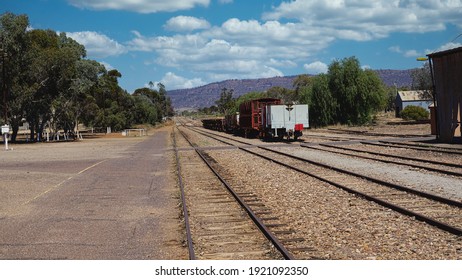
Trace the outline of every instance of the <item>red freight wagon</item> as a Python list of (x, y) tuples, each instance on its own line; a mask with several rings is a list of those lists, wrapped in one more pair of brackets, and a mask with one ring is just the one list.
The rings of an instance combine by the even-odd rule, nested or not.
[[(239, 108), (239, 126), (246, 136), (247, 137), (255, 136), (264, 131), (264, 126), (267, 122), (265, 118), (267, 117), (266, 110), (268, 105), (278, 105), (282, 104), (281, 99), (269, 98), (262, 98), (249, 101), (242, 103)], [(262, 135), (259, 136), (262, 137)]]

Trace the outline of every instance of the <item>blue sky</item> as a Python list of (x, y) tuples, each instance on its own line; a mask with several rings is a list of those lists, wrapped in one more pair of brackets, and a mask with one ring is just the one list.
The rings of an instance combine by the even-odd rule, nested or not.
[(41, 0), (1, 0), (0, 13), (11, 12), (17, 14), (28, 14), (32, 29), (50, 29), (65, 33), (87, 48), (87, 58), (96, 60), (106, 65), (106, 69), (117, 69), (123, 74), (119, 84), (129, 92), (153, 82), (162, 82), (168, 90), (194, 87), (223, 80), (295, 75), (304, 73), (315, 74), (324, 72), (333, 60), (356, 55), (363, 67), (374, 69), (408, 69), (422, 66), (415, 59), (431, 52), (462, 46), (462, 37), (456, 38), (462, 31), (462, 0), (295, 0), (289, 1), (271, 0)]

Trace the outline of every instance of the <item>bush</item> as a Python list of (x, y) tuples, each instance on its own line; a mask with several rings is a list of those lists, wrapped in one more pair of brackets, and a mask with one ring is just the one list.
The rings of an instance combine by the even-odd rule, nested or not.
[(416, 120), (414, 121), (423, 120), (427, 120), (429, 117), (429, 112), (423, 108), (422, 107), (410, 105), (411, 106), (408, 106), (401, 111), (401, 117), (405, 120)]

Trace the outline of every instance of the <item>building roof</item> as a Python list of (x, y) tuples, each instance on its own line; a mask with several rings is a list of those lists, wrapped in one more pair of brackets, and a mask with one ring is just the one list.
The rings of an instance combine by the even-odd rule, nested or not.
[(398, 94), (402, 102), (403, 101), (432, 101), (432, 99), (428, 97), (428, 94), (423, 90), (418, 90), (414, 91), (398, 91)]
[(462, 52), (462, 47), (457, 47), (459, 48), (455, 48), (443, 51), (433, 53), (426, 55), (430, 58), (440, 57), (455, 53), (459, 53)]

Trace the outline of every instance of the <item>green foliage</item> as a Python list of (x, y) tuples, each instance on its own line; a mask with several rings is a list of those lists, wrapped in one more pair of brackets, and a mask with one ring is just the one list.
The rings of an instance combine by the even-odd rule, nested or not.
[(302, 93), (299, 98), (310, 105), (310, 118), (312, 127), (323, 126), (339, 122), (343, 124), (363, 124), (371, 120), (371, 116), (374, 112), (383, 108), (386, 104), (386, 94), (385, 89), (380, 79), (374, 72), (361, 69), (359, 62), (356, 58), (352, 57), (338, 61), (334, 61), (330, 66), (327, 74), (312, 78), (312, 82), (303, 92), (303, 87), (299, 89)]
[(165, 113), (166, 103), (165, 94), (163, 97), (160, 92), (151, 88), (145, 88), (136, 89), (133, 95), (135, 99), (135, 109), (134, 113), (137, 117), (135, 119), (137, 123), (147, 123), (154, 124), (162, 121), (162, 117)]
[(249, 93), (239, 96), (236, 101), (235, 104), (234, 112), (238, 112), (240, 104), (245, 103), (243, 102), (249, 101), (255, 99), (265, 98), (268, 97), (267, 93), (265, 92), (249, 92)]
[(218, 108), (218, 111), (222, 114), (228, 114), (233, 113), (235, 106), (235, 100), (232, 96), (234, 92), (233, 89), (227, 90), (229, 89), (223, 88), (220, 95), (220, 99), (216, 101), (216, 104)]
[(303, 76), (299, 76), (294, 83), (296, 93), (299, 103), (310, 105), (310, 124), (313, 128), (338, 123), (359, 125), (364, 124), (372, 120), (373, 113), (386, 108), (388, 99), (387, 91), (381, 80), (375, 72), (361, 69), (359, 61), (354, 57), (350, 57), (332, 63), (327, 74), (322, 74), (315, 77)]
[(402, 110), (400, 114), (403, 119), (406, 120), (413, 120), (417, 121), (422, 120), (428, 120), (429, 116), (429, 112), (423, 108), (418, 106), (410, 105), (409, 105)]
[(386, 104), (386, 94), (384, 86), (378, 76), (373, 72), (369, 70), (362, 70), (360, 66), (359, 60), (354, 57), (350, 57), (342, 60), (333, 62), (329, 67), (329, 87), (333, 97), (336, 101), (337, 106), (336, 115), (336, 120), (343, 124), (364, 124), (371, 120), (372, 113), (383, 108)]
[(27, 15), (17, 16), (11, 13), (5, 13), (0, 16), (0, 28), (1, 48), (3, 53), (0, 79), (2, 91), (7, 93), (7, 100), (6, 104), (0, 99), (0, 109), (7, 112), (5, 122), (10, 123), (13, 129), (12, 140), (14, 141), (22, 119), (26, 119), (30, 126), (32, 139), (36, 138), (46, 127), (53, 132), (63, 129), (67, 131), (75, 130), (80, 122), (88, 126), (101, 127), (111, 126), (113, 131), (123, 129), (138, 123), (147, 123), (151, 124), (162, 121), (163, 117), (173, 115), (173, 109), (165, 88), (162, 84), (158, 84), (159, 91), (151, 89), (141, 89), (139, 94), (130, 95), (118, 85), (118, 79), (123, 75), (114, 69), (107, 72), (103, 65), (95, 61), (85, 59), (86, 53), (85, 47), (63, 33), (58, 34), (54, 31), (37, 29), (27, 30), (29, 23)]
[(158, 120), (158, 113), (159, 113), (153, 103), (148, 97), (142, 95), (140, 96), (134, 96), (134, 107), (132, 112), (134, 116), (134, 122), (141, 124), (150, 124), (154, 125)]
[(267, 97), (281, 99), (283, 103), (287, 104), (296, 102), (298, 98), (296, 96), (295, 92), (292, 90), (276, 86), (271, 88), (267, 90), (266, 95)]
[(198, 111), (200, 114), (207, 115), (215, 115), (219, 114), (219, 112), (218, 107), (213, 105), (213, 106), (198, 109)]
[(293, 85), (295, 89), (294, 93), (295, 97), (298, 101), (298, 103), (311, 105), (312, 91), (312, 85), (316, 77), (311, 76), (307, 75), (300, 75), (294, 80)]
[[(294, 90), (290, 90), (279, 87), (275, 87), (271, 88), (265, 92), (253, 92), (240, 96), (235, 103), (234, 111), (238, 110), (240, 104), (248, 100), (267, 97), (282, 99), (284, 103), (309, 104), (310, 120), (311, 127), (320, 127), (338, 123), (347, 124), (360, 125), (369, 122), (373, 119), (373, 115), (378, 111), (386, 108), (389, 100), (389, 95), (381, 80), (376, 73), (370, 70), (362, 70), (358, 59), (354, 57), (350, 57), (338, 61), (334, 61), (329, 67), (328, 73), (316, 76), (300, 75), (294, 81)], [(226, 113), (223, 106), (232, 99), (226, 89), (223, 90), (220, 100), (216, 102), (221, 113)]]
[(309, 112), (310, 116), (310, 122), (312, 127), (319, 127), (326, 126), (333, 123), (335, 119), (335, 114), (337, 106), (336, 101), (333, 97), (329, 89), (328, 84), (329, 78), (326, 74), (322, 74), (313, 79), (311, 87), (311, 93), (308, 95), (311, 97), (310, 104)]

